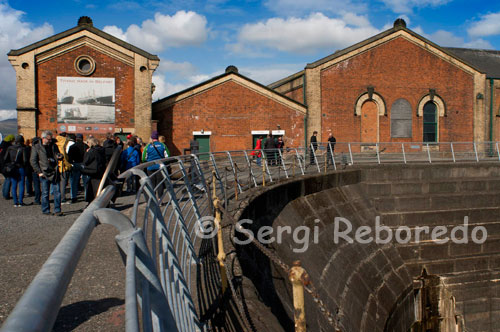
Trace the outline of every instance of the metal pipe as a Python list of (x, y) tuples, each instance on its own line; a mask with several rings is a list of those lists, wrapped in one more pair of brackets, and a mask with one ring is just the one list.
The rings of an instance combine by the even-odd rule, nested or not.
[(452, 153), (453, 161), (455, 164), (456, 160), (454, 152), (453, 142), (450, 142), (451, 149)]
[(108, 186), (102, 192), (83, 212), (76, 220), (51, 254), (33, 280), (2, 327), (1, 332), (20, 331), (26, 332), (35, 331), (47, 331), (51, 330), (55, 321), (68, 285), (73, 275), (80, 258), (91, 234), (97, 223), (94, 211), (107, 205), (115, 193), (115, 186)]
[(404, 143), (400, 144), (402, 145), (402, 150), (404, 162), (405, 164), (407, 163), (405, 151), (404, 147)]
[(217, 259), (219, 263), (221, 278), (222, 293), (224, 294), (227, 288), (228, 283), (227, 278), (225, 264), (225, 260), (226, 256), (224, 250), (223, 241), (223, 237), (221, 223), (221, 216), (220, 203), (218, 199), (215, 199), (213, 203), (215, 208), (215, 219), (214, 221), (217, 232), (218, 250)]

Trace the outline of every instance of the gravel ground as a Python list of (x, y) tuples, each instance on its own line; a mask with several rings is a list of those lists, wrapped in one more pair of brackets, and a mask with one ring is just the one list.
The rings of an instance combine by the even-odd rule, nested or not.
[[(65, 296), (54, 327), (54, 331), (124, 331), (124, 287), (125, 270), (114, 239), (117, 232), (111, 225), (100, 225), (93, 232), (78, 265)], [(0, 325), (4, 322), (31, 281), (65, 233), (80, 214), (86, 204), (80, 195), (78, 203), (61, 206), (65, 216), (61, 217), (43, 215), (39, 204), (14, 209), (12, 200), (5, 200), (0, 196), (0, 273)], [(118, 198), (116, 208), (125, 210), (133, 203), (133, 197)], [(24, 203), (29, 204), (33, 203), (33, 198), (27, 197)]]

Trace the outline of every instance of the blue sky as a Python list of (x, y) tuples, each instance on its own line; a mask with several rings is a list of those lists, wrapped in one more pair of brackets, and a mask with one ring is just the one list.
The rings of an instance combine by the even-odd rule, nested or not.
[(52, 35), (74, 27), (79, 17), (84, 15), (92, 17), (95, 26), (160, 57), (161, 61), (153, 80), (157, 87), (153, 100), (161, 98), (198, 83), (223, 72), (228, 65), (236, 65), (241, 73), (264, 84), (268, 84), (301, 70), (307, 64), (376, 34), (391, 27), (396, 18), (401, 17), (405, 19), (409, 28), (442, 46), (464, 47), (500, 50), (500, 2), (459, 0), (267, 0), (227, 1), (223, 0), (145, 1), (114, 1), (70, 0), (46, 2), (31, 0), (0, 1), (0, 103), (0, 119), (15, 117), (15, 74), (7, 59), (6, 53), (11, 49), (17, 49)]

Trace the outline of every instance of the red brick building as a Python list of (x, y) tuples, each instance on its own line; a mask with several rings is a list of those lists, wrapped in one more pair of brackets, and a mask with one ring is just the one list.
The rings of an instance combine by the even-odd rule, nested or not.
[(304, 145), (304, 120), (306, 113), (306, 109), (304, 105), (274, 91), (238, 73), (236, 67), (230, 65), (225, 73), (202, 83), (153, 103), (153, 119), (158, 120), (158, 129), (161, 134), (166, 136), (167, 145), (173, 154), (182, 154), (185, 148), (189, 148), (191, 140), (195, 139), (200, 142), (200, 152), (246, 149), (251, 149), (256, 138), (270, 133), (284, 136), (286, 146), (294, 147)]
[(159, 63), (159, 58), (112, 36), (94, 27), (90, 18), (81, 16), (76, 27), (20, 49), (8, 52), (9, 60), (16, 71), (17, 79), (17, 95), (18, 131), (28, 137), (39, 135), (44, 130), (100, 135), (110, 132), (117, 133), (135, 133), (143, 137), (149, 137), (152, 130), (151, 111), (152, 75)]
[(300, 72), (270, 85), (273, 89), (308, 106), (307, 121), (308, 137), (312, 131), (317, 130), (322, 141), (326, 141), (329, 133), (333, 132), (339, 142), (448, 142), (453, 141), (478, 142), (498, 139), (500, 135), (500, 125), (498, 120), (500, 101), (500, 80), (500, 52), (479, 50), (442, 48), (405, 27), (405, 22), (400, 19), (395, 22), (394, 27), (375, 36), (308, 65)]

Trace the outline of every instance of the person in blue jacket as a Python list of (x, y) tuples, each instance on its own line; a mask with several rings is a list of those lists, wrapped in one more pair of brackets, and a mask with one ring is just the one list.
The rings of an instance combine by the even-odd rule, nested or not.
[[(121, 154), (121, 171), (123, 172), (140, 164), (140, 155), (139, 150), (135, 148), (136, 144), (136, 140), (133, 138), (127, 140), (127, 148)], [(127, 180), (127, 188), (126, 192), (130, 193), (131, 192), (135, 193), (138, 188), (138, 180), (137, 176), (130, 176)]]
[[(164, 143), (158, 141), (159, 135), (157, 131), (153, 131), (151, 137), (151, 143), (147, 144), (143, 151), (142, 158), (142, 162), (148, 162), (156, 160), (160, 160), (169, 157), (170, 154), (168, 149)], [(155, 164), (147, 167), (147, 171), (151, 178), (154, 187), (157, 191), (158, 197), (162, 197), (164, 187), (163, 185), (158, 187), (158, 185), (161, 181), (163, 177), (160, 172), (156, 172), (159, 170), (160, 166), (159, 164)]]

